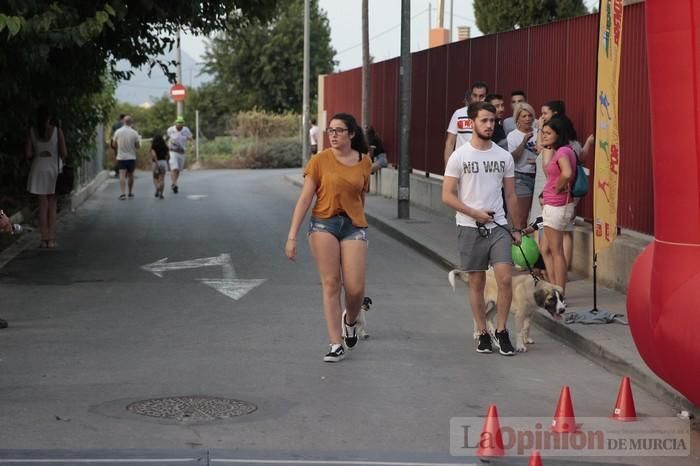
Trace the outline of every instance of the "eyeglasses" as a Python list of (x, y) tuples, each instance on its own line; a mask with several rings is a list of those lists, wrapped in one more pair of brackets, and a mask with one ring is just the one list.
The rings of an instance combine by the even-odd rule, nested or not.
[(327, 128), (326, 131), (329, 136), (340, 135), (341, 135), (346, 132), (348, 132), (348, 128), (342, 128), (338, 127), (340, 128)]

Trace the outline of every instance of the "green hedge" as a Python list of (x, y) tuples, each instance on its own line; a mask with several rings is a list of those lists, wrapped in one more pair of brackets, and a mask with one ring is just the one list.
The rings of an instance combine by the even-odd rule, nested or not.
[(200, 145), (200, 160), (199, 167), (204, 168), (289, 168), (301, 166), (301, 155), (302, 147), (297, 137), (277, 138), (268, 139), (220, 137)]
[(248, 137), (265, 139), (269, 139), (299, 137), (301, 129), (301, 119), (300, 115), (293, 113), (287, 113), (279, 114), (256, 110), (240, 112), (233, 117), (232, 124), (235, 133), (241, 137)]

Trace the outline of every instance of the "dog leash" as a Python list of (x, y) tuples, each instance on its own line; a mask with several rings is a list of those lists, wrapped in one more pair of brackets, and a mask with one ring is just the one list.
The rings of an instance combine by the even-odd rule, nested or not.
[[(499, 224), (493, 220), (493, 222), (496, 226), (501, 228), (505, 230), (509, 235), (520, 251), (528, 269), (529, 273), (534, 280), (535, 284), (539, 282), (540, 278), (535, 274), (522, 248), (520, 243), (516, 243), (515, 237), (513, 235), (511, 230), (507, 226)], [(480, 222), (476, 222), (477, 228), (479, 235), (483, 238), (487, 238), (490, 236), (490, 232), (486, 225)]]

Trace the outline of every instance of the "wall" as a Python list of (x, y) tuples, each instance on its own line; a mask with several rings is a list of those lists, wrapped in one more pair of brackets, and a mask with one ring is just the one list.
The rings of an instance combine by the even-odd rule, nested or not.
[[(527, 93), (529, 102), (538, 110), (545, 101), (556, 99), (564, 100), (582, 141), (593, 131), (596, 106), (596, 59), (598, 15), (594, 14), (538, 26), (461, 41), (412, 54), (410, 153), (412, 169), (443, 174), (443, 151), (446, 127), (453, 111), (462, 105), (465, 92), (472, 81), (485, 80), (493, 91), (503, 94), (508, 102), (511, 90), (522, 89)], [(644, 28), (645, 16), (643, 3), (625, 6), (619, 104), (621, 151), (618, 221), (620, 227), (653, 235), (653, 206), (650, 117)], [(371, 65), (371, 123), (385, 143), (390, 163), (397, 164), (399, 135), (398, 119), (399, 60), (397, 58)], [(361, 110), (361, 68), (326, 76), (324, 80), (324, 109), (328, 118), (339, 112), (349, 112), (359, 117)], [(592, 218), (592, 196), (588, 195), (579, 205), (578, 214), (585, 218)], [(592, 168), (594, 160), (587, 160), (586, 165)]]

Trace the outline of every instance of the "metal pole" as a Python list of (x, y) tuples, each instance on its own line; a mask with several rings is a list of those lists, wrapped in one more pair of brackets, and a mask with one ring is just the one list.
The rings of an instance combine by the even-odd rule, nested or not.
[(431, 28), (432, 30), (432, 6), (430, 2), (429, 1), (428, 8), (428, 30), (429, 32)]
[[(178, 84), (182, 84), (182, 70), (181, 47), (181, 33), (179, 27), (177, 33), (176, 45), (177, 75), (176, 74)], [(179, 100), (176, 104), (177, 112), (177, 116), (183, 116), (184, 112), (184, 102)]]
[(199, 112), (197, 109), (195, 112), (195, 128), (196, 126), (195, 141), (196, 160), (198, 163), (200, 159), (199, 148)]
[(370, 113), (369, 109), (370, 95), (370, 76), (369, 53), (368, 17), (368, 0), (362, 0), (362, 113), (361, 117), (363, 129), (368, 127), (370, 124)]
[(453, 21), (454, 13), (453, 15), (454, 5), (454, 0), (450, 0), (450, 23), (449, 40), (450, 44), (453, 40)]
[(400, 91), (399, 114), (400, 125), (399, 154), (398, 216), (398, 218), (405, 219), (410, 217), (410, 156), (409, 147), (410, 125), (411, 66), (410, 43), (410, 23), (411, 19), (410, 6), (410, 0), (402, 0), (401, 27), (401, 51), (399, 72), (400, 76)]
[(305, 166), (308, 160), (310, 150), (309, 145), (309, 90), (310, 68), (310, 0), (304, 0), (304, 44), (303, 67), (303, 99), (302, 118), (303, 122), (302, 126), (303, 130), (302, 139), (302, 166)]
[(444, 28), (444, 0), (438, 0), (438, 28)]

